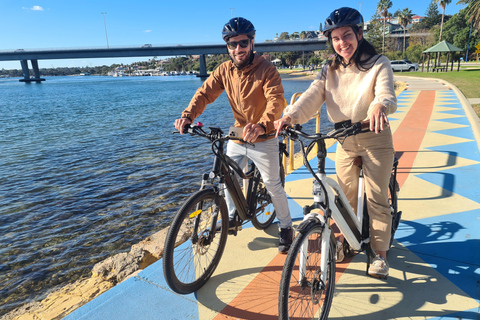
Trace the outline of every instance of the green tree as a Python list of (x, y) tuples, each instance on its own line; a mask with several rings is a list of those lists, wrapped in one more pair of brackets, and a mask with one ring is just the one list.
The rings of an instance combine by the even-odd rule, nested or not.
[(466, 11), (466, 15), (469, 19), (468, 21), (474, 25), (476, 31), (480, 30), (480, 0), (460, 0), (456, 3), (459, 4), (467, 4)]
[(443, 27), (445, 14), (445, 9), (447, 5), (451, 3), (452, 0), (436, 0), (436, 1), (442, 9), (442, 16), (440, 30), (439, 42), (443, 41), (442, 40)]
[(438, 7), (436, 3), (437, 0), (431, 0), (424, 17), (420, 24), (422, 29), (423, 28), (429, 29), (436, 25), (440, 24), (441, 20), (441, 16), (438, 10)]
[(301, 54), (300, 52), (292, 51), (290, 52), (285, 52), (283, 56), (285, 60), (285, 63), (289, 66), (293, 66), (298, 58), (302, 55)]
[(282, 32), (280, 35), (279, 39), (282, 40), (286, 40), (290, 39), (289, 33), (287, 32)]
[(207, 63), (207, 69), (208, 71), (212, 71), (216, 69), (215, 68), (221, 63), (218, 61), (211, 61)]
[(414, 62), (421, 63), (422, 61), (423, 56), (422, 52), (429, 48), (428, 47), (417, 44), (412, 44), (414, 45), (409, 45), (405, 52), (405, 57), (406, 57), (410, 58), (408, 59)]
[(382, 50), (382, 55), (385, 51), (385, 41), (386, 23), (386, 19), (388, 16), (388, 11), (392, 6), (392, 1), (390, 0), (379, 0), (378, 4), (377, 5), (377, 10), (383, 18), (383, 31)]
[(480, 42), (480, 34), (478, 33), (471, 35), (470, 40), (470, 46), (468, 41), (469, 39), (470, 28), (470, 24), (467, 18), (468, 7), (458, 12), (454, 15), (445, 23), (444, 30), (444, 36), (445, 40), (460, 48), (464, 50), (463, 54), (467, 53), (467, 48), (469, 48), (469, 53), (474, 52), (474, 48), (476, 44)]
[(291, 40), (294, 40), (299, 38), (299, 33), (297, 32), (295, 32), (291, 34), (290, 37)]
[(407, 8), (405, 8), (399, 13), (398, 17), (400, 25), (403, 27), (404, 34), (403, 49), (403, 53), (405, 53), (406, 45), (406, 27), (410, 22), (410, 21), (412, 18), (412, 11)]
[(305, 39), (307, 36), (307, 32), (305, 31), (301, 31), (299, 35), (300, 39)]
[(380, 15), (377, 11), (372, 17), (366, 33), (365, 34), (365, 39), (373, 45), (375, 49), (376, 49), (378, 53), (382, 47), (383, 43), (382, 30), (382, 23)]

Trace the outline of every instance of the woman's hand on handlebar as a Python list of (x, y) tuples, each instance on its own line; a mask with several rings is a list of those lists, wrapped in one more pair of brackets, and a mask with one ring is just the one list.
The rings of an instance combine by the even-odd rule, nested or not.
[(291, 119), (289, 116), (285, 116), (280, 119), (275, 121), (274, 122), (274, 126), (276, 130), (276, 134), (275, 137), (278, 137), (280, 132), (284, 130), (285, 127), (290, 127), (291, 125)]
[(383, 128), (385, 127), (389, 127), (389, 121), (386, 112), (386, 107), (380, 104), (376, 104), (373, 108), (369, 115), (370, 129), (370, 131), (375, 131), (375, 133), (378, 133), (385, 129)]
[(181, 133), (179, 134), (183, 134), (185, 132), (183, 132), (185, 125), (190, 124), (193, 122), (188, 118), (179, 118), (181, 119), (176, 119), (174, 123), (175, 128)]

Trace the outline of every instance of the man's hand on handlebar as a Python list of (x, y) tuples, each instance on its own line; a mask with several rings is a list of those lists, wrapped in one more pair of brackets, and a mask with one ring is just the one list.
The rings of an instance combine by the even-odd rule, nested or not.
[(181, 133), (179, 134), (183, 134), (185, 132), (183, 132), (185, 125), (190, 124), (193, 122), (188, 118), (179, 118), (181, 119), (176, 119), (174, 123), (175, 128)]
[(280, 119), (275, 121), (274, 122), (274, 126), (276, 130), (276, 134), (275, 137), (278, 137), (280, 132), (284, 130), (286, 126), (287, 127), (290, 127), (291, 125), (291, 119), (289, 116), (285, 116)]
[(249, 123), (243, 129), (243, 140), (246, 142), (250, 143), (254, 143), (257, 139), (259, 135), (263, 135), (266, 133), (265, 130), (262, 125)]

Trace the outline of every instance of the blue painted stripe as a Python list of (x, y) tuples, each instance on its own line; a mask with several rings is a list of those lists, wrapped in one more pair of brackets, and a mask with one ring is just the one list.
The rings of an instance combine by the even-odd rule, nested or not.
[(450, 169), (435, 172), (431, 172), (417, 175), (417, 177), (441, 187), (449, 192), (439, 195), (438, 198), (448, 197), (452, 192), (474, 201), (478, 201), (480, 198), (480, 190), (477, 183), (480, 179), (480, 164), (475, 165)]
[[(457, 157), (457, 156), (462, 158), (476, 161), (480, 161), (480, 157), (476, 141), (469, 141), (471, 142), (466, 142), (448, 145), (437, 146), (433, 147), (425, 148), (428, 150), (436, 151), (437, 152), (449, 154), (453, 157)], [(455, 165), (455, 159), (448, 159), (449, 162), (444, 165), (444, 167), (449, 167)]]
[[(63, 319), (70, 320), (112, 319), (119, 320), (144, 319), (163, 319), (168, 320), (179, 319), (190, 319), (195, 320), (199, 319), (197, 302), (184, 296), (175, 295), (170, 292), (143, 280), (137, 277), (133, 277), (119, 284), (92, 301), (68, 315)], [(158, 262), (154, 264), (162, 264)]]
[(448, 279), (471, 297), (478, 299), (480, 298), (480, 254), (480, 235), (478, 231), (480, 228), (480, 210), (474, 210), (472, 211), (462, 212), (443, 215), (412, 221), (404, 221), (400, 224), (395, 236), (397, 240)]
[(475, 140), (475, 138), (472, 131), (470, 126), (467, 127), (450, 129), (440, 130), (435, 131), (435, 132), (453, 136), (466, 139)]

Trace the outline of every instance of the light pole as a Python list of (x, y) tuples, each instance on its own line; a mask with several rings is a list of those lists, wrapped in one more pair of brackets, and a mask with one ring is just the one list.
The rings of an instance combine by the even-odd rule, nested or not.
[(229, 8), (231, 11), (231, 16), (233, 19), (233, 10), (236, 8)]
[(108, 38), (106, 24), (105, 20), (105, 16), (106, 12), (102, 12), (101, 14), (103, 15), (104, 24), (106, 39), (107, 44), (107, 48), (109, 48)]
[(363, 2), (358, 2), (359, 6), (359, 13), (361, 13), (361, 6)]

